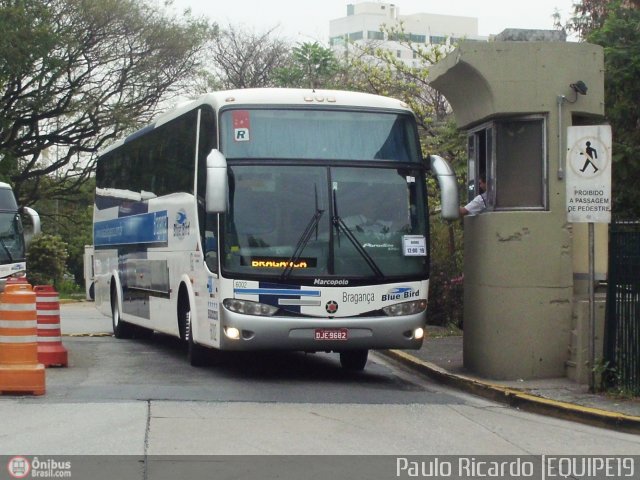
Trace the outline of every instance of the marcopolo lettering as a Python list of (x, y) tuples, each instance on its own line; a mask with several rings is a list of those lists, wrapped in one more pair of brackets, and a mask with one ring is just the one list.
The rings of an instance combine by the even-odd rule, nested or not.
[(345, 279), (319, 279), (315, 278), (313, 284), (319, 286), (345, 286), (349, 285), (349, 280)]

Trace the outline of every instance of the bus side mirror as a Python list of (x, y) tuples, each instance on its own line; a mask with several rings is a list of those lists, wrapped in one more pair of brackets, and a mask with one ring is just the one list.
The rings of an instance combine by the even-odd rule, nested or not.
[(218, 149), (213, 149), (207, 158), (206, 199), (206, 209), (207, 213), (224, 213), (226, 210), (228, 194), (228, 188), (227, 165), (226, 158)]
[(36, 211), (29, 207), (21, 207), (20, 212), (23, 216), (29, 219), (27, 224), (24, 227), (24, 232), (25, 244), (28, 245), (33, 237), (41, 232), (41, 221), (39, 215)]
[(430, 155), (429, 157), (431, 172), (434, 173), (439, 184), (441, 195), (441, 214), (444, 219), (451, 220), (459, 218), (459, 204), (458, 187), (454, 171), (450, 165), (442, 158), (436, 155)]

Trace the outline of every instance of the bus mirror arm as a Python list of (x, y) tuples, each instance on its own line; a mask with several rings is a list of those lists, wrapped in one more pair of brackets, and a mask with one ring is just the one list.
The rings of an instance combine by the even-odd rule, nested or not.
[(452, 220), (459, 218), (459, 210), (458, 187), (454, 171), (448, 162), (441, 157), (436, 155), (429, 155), (430, 165), (430, 169), (437, 179), (440, 188), (441, 196), (441, 212), (443, 219)]
[(207, 158), (206, 198), (206, 211), (209, 213), (224, 213), (226, 210), (228, 191), (227, 162), (223, 154), (218, 149), (213, 149)]

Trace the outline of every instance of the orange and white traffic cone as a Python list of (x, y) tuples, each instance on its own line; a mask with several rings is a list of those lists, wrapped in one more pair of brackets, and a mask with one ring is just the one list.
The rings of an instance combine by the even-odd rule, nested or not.
[(68, 352), (62, 343), (60, 321), (60, 310), (58, 293), (52, 285), (35, 286), (33, 290), (36, 294), (38, 358), (38, 361), (47, 367), (52, 366), (61, 366), (66, 367), (68, 364)]
[(37, 331), (36, 296), (29, 284), (5, 285), (5, 290), (0, 296), (0, 393), (20, 393), (40, 395), (45, 394), (45, 370), (44, 365), (38, 363), (37, 344)]

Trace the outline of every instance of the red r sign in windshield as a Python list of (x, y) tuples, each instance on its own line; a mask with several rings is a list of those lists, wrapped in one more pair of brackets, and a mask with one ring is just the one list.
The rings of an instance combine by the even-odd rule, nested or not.
[(250, 122), (249, 111), (243, 110), (234, 110), (232, 114), (234, 137), (234, 141), (238, 142), (250, 140)]

